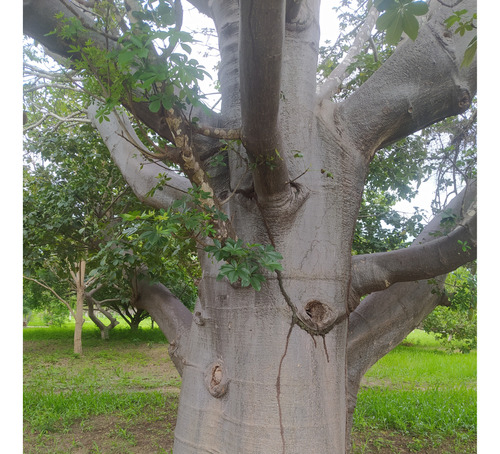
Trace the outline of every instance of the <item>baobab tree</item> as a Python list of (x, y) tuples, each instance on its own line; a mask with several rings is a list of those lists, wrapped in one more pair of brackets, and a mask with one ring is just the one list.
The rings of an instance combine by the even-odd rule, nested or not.
[[(219, 39), (221, 107), (219, 114), (202, 107), (192, 90), (201, 74), (195, 63), (173, 51), (176, 43), (188, 52), (189, 41), (181, 31), (182, 9), (180, 1), (140, 2), (99, 2), (79, 0), (24, 0), (24, 30), (68, 66), (85, 71), (101, 101), (90, 105), (88, 112), (129, 185), (144, 203), (167, 209), (181, 200), (185, 210), (199, 210), (206, 215), (199, 253), (203, 273), (193, 314), (162, 285), (140, 280), (138, 305), (149, 312), (168, 338), (170, 354), (183, 379), (175, 436), (174, 453), (345, 453), (349, 448), (349, 436), (360, 379), (369, 367), (399, 343), (444, 297), (439, 290), (446, 273), (475, 258), (475, 188), (471, 183), (447, 206), (446, 226), (438, 214), (409, 248), (373, 254), (352, 256), (351, 245), (369, 165), (378, 150), (425, 127), (468, 110), (476, 90), (476, 63), (462, 64), (472, 34), (456, 34), (443, 23), (455, 10), (443, 0), (432, 0), (416, 36), (403, 37), (394, 52), (368, 80), (346, 97), (336, 97), (350, 60), (368, 36), (379, 12), (372, 7), (346, 59), (318, 86), (316, 74), (319, 43), (319, 0), (188, 0), (195, 8), (212, 19)], [(153, 131), (160, 142), (142, 144), (126, 112), (142, 127)], [(462, 1), (459, 7), (473, 13), (475, 1)], [(409, 2), (399, 2), (404, 15)], [(162, 48), (152, 40), (167, 40)]]

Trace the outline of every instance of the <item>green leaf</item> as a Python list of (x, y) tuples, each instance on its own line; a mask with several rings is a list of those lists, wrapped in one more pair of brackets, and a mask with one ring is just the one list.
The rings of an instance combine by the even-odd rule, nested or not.
[(140, 48), (142, 49), (138, 49), (137, 54), (139, 57), (144, 59), (148, 57), (149, 53), (149, 49), (147, 48)]
[(174, 98), (171, 97), (167, 95), (163, 95), (165, 96), (162, 96), (161, 101), (162, 104), (166, 111), (172, 108), (174, 103)]
[(397, 7), (395, 0), (376, 0), (374, 1), (374, 5), (380, 12), (384, 11), (388, 9), (395, 8)]
[(421, 16), (427, 14), (427, 13), (429, 9), (427, 3), (423, 1), (417, 1), (411, 3), (407, 5), (405, 9), (408, 13), (413, 15), (414, 16)]
[(387, 30), (391, 25), (393, 23), (396, 21), (398, 15), (397, 11), (393, 10), (390, 10), (380, 15), (376, 22), (376, 26), (379, 31)]
[(120, 52), (118, 56), (117, 61), (119, 65), (124, 66), (130, 63), (135, 57), (135, 53), (128, 51), (122, 51), (124, 52)]
[(130, 41), (137, 47), (141, 48), (143, 45), (142, 41), (135, 35), (130, 35)]
[(188, 45), (184, 43), (180, 43), (181, 46), (183, 50), (189, 54), (192, 52), (192, 48)]
[(397, 45), (403, 33), (403, 22), (402, 17), (398, 14), (395, 21), (389, 26), (386, 32), (386, 42), (391, 45)]
[(259, 274), (256, 274), (251, 276), (250, 279), (250, 284), (256, 291), (260, 291), (261, 289), (261, 283), (265, 281), (265, 277)]
[(402, 19), (402, 21), (403, 31), (407, 34), (409, 38), (415, 41), (418, 35), (419, 25), (418, 21), (415, 16), (411, 14), (405, 13)]
[(161, 99), (159, 98), (157, 99), (156, 99), (149, 104), (149, 110), (154, 113), (156, 113), (160, 110), (161, 104)]
[(464, 54), (464, 56), (463, 60), (461, 64), (461, 67), (468, 67), (472, 62), (476, 54), (477, 50), (477, 36), (474, 36), (468, 45)]

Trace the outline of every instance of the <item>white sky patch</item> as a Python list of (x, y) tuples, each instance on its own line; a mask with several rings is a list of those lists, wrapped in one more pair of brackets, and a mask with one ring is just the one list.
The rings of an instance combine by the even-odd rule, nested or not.
[(330, 44), (334, 44), (339, 34), (338, 19), (335, 12), (332, 10), (333, 6), (336, 6), (338, 2), (336, 0), (332, 1), (325, 0), (321, 2), (320, 11), (320, 29), (321, 33), (320, 38), (320, 45), (324, 45), (327, 40), (329, 40)]

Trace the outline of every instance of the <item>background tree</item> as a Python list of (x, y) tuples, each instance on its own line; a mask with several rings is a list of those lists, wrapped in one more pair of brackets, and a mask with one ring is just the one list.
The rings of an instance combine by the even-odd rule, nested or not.
[(445, 287), (449, 301), (448, 305), (436, 308), (432, 313), (427, 316), (422, 325), (425, 331), (433, 334), (449, 350), (457, 350), (466, 353), (477, 347), (477, 280), (475, 272), (475, 262), (469, 267), (462, 267), (449, 274), (445, 284)]
[[(56, 72), (49, 76), (38, 65), (43, 59), (38, 56), (34, 46), (26, 46), (27, 81), (25, 88), (25, 107), (28, 113), (29, 123), (25, 128), (26, 174), (25, 191), (25, 265), (39, 275), (50, 259), (54, 266), (64, 261), (68, 254), (80, 250), (86, 254), (88, 277), (94, 280), (94, 286), (85, 290), (84, 295), (89, 316), (100, 329), (103, 338), (108, 338), (109, 332), (118, 322), (106, 308), (112, 309), (124, 317), (131, 327), (136, 328), (149, 314), (142, 309), (136, 310), (131, 304), (137, 297), (133, 283), (137, 278), (137, 268), (147, 264), (152, 275), (160, 276), (189, 307), (193, 306), (196, 293), (191, 280), (199, 278), (192, 241), (176, 241), (170, 230), (168, 238), (147, 230), (147, 219), (139, 225), (124, 221), (119, 215), (140, 206), (110, 158), (108, 151), (98, 136), (84, 124), (75, 129), (70, 123), (82, 123), (77, 99), (85, 94), (58, 80)], [(152, 254), (150, 250), (152, 245), (160, 247), (164, 255)], [(110, 320), (107, 326), (96, 316), (95, 310)], [(49, 287), (54, 288), (54, 276), (44, 276), (52, 281)], [(138, 212), (128, 217), (134, 220)]]
[[(65, 64), (81, 74), (86, 87), (99, 101), (87, 110), (119, 168), (139, 199), (158, 209), (182, 208), (182, 215), (197, 222), (187, 225), (199, 246), (203, 274), (194, 315), (162, 284), (139, 280), (137, 305), (151, 313), (170, 341), (170, 353), (183, 378), (174, 452), (346, 452), (359, 381), (369, 367), (398, 343), (443, 299), (440, 276), (475, 258), (475, 187), (472, 183), (446, 206), (446, 220), (438, 214), (406, 249), (352, 256), (353, 237), (369, 165), (379, 150), (435, 122), (468, 110), (475, 94), (475, 64), (462, 66), (472, 32), (454, 34), (444, 22), (453, 12), (441, 1), (430, 2), (430, 11), (418, 29), (423, 10), (421, 2), (401, 2), (400, 17), (410, 24), (395, 29), (383, 24), (391, 43), (404, 32), (407, 36), (371, 76), (343, 96), (339, 94), (353, 50), (317, 87), (319, 1), (257, 1), (189, 2), (213, 20), (219, 39), (220, 60), (221, 113), (210, 111), (200, 102), (198, 81), (205, 73), (190, 56), (190, 37), (182, 32), (181, 2), (77, 2), (47, 0), (25, 3), (25, 32), (65, 59)], [(352, 47), (366, 40), (379, 12), (372, 8)], [(143, 127), (155, 131), (141, 136), (154, 151), (144, 145), (119, 105), (125, 107)], [(460, 6), (473, 13), (475, 3), (463, 1)]]

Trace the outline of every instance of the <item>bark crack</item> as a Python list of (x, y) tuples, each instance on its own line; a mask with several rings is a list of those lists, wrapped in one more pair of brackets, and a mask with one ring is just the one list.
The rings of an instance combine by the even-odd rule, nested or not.
[(285, 454), (286, 452), (286, 444), (284, 432), (283, 419), (281, 405), (281, 372), (284, 359), (287, 353), (290, 337), (295, 323), (296, 322), (292, 321), (286, 339), (285, 349), (280, 361), (279, 366), (277, 379), (276, 384), (277, 397), (278, 409), (279, 417), (280, 431), (282, 442), (282, 453)]

